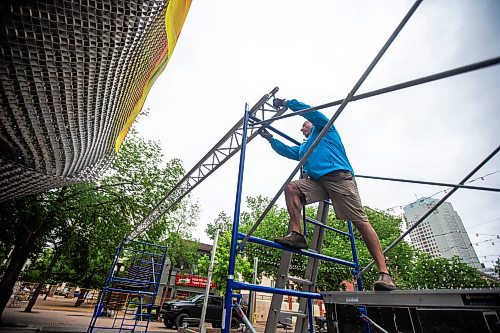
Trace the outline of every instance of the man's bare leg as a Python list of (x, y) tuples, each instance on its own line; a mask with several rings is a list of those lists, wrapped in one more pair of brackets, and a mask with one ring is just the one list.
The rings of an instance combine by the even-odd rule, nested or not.
[(288, 184), (285, 190), (285, 196), (287, 208), (290, 216), (290, 227), (291, 231), (288, 235), (274, 239), (275, 242), (285, 246), (297, 249), (307, 249), (308, 247), (307, 242), (303, 234), (302, 236), (301, 219), (302, 204), (301, 197), (302, 193), (296, 184)]
[[(383, 253), (381, 247), (379, 238), (376, 232), (368, 221), (356, 221), (358, 222), (353, 222), (360, 233), (380, 273), (381, 272), (388, 273), (388, 271)], [(285, 197), (287, 209), (290, 216), (290, 223), (293, 231), (302, 234), (301, 222), (302, 206), (302, 202), (301, 197), (302, 193), (296, 184), (290, 183), (285, 189)]]
[(383, 290), (388, 291), (396, 289), (396, 286), (392, 280), (391, 276), (389, 275), (385, 260), (385, 257), (381, 248), (380, 241), (378, 236), (375, 231), (371, 225), (368, 221), (359, 221), (355, 223), (356, 227), (360, 233), (379, 271), (379, 275), (378, 279), (374, 284), (374, 290)]
[(388, 270), (386, 264), (385, 257), (382, 251), (380, 241), (378, 236), (376, 232), (368, 221), (356, 221), (358, 222), (353, 222), (360, 233), (374, 261), (379, 271), (379, 272), (388, 273)]
[(285, 194), (285, 199), (288, 212), (290, 216), (290, 223), (292, 230), (302, 235), (301, 221), (302, 213), (302, 204), (301, 197), (302, 193), (299, 188), (296, 184), (291, 183), (287, 185), (284, 192)]

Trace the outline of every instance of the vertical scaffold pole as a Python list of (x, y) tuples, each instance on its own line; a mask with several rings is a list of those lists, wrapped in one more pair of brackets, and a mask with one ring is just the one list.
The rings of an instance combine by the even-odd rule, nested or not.
[(359, 274), (360, 270), (359, 261), (357, 254), (357, 252), (354, 235), (354, 232), (351, 220), (347, 221), (348, 226), (349, 236), (352, 253), (353, 258), (353, 262), (355, 265), (355, 267), (353, 271), (353, 275), (356, 279), (357, 288), (358, 292), (363, 290), (362, 279), (360, 275)]
[[(348, 225), (349, 236), (351, 247), (353, 257), (353, 261), (355, 265), (355, 267), (352, 273), (356, 280), (357, 289), (359, 292), (363, 290), (362, 278), (360, 274), (360, 270), (359, 261), (357, 254), (356, 244), (355, 243), (354, 230), (352, 225), (352, 221), (347, 221)], [(363, 321), (364, 325), (364, 333), (372, 333), (370, 325), (367, 321)], [(358, 307), (358, 312), (362, 315), (367, 315), (367, 307), (363, 306)]]
[(314, 333), (314, 323), (313, 319), (314, 313), (314, 307), (313, 303), (312, 298), (308, 298), (307, 300), (308, 310), (309, 332), (310, 333)]
[[(94, 309), (93, 315), (87, 331), (88, 332), (92, 332), (97, 320), (101, 315), (103, 307), (104, 298), (106, 294), (105, 290), (101, 290), (98, 296), (98, 300)], [(110, 269), (106, 278), (104, 286), (108, 287), (110, 283), (112, 277), (120, 254), (123, 246), (126, 240), (124, 237), (116, 249), (112, 265)]]
[(210, 264), (208, 272), (206, 288), (205, 289), (205, 293), (203, 306), (201, 316), (199, 329), (200, 333), (206, 333), (205, 321), (207, 308), (210, 289), (215, 259), (215, 257), (217, 245), (219, 233), (219, 230), (216, 230), (215, 236), (214, 238), (211, 256)]
[(238, 235), (240, 215), (242, 190), (245, 156), (246, 148), (249, 111), (247, 102), (245, 105), (245, 111), (243, 121), (243, 127), (241, 148), (240, 157), (238, 178), (234, 213), (232, 230), (232, 234), (228, 272), (225, 296), (225, 306), (223, 314), (222, 329), (222, 333), (229, 333), (231, 322), (230, 320), (232, 311), (232, 293), (235, 270), (235, 265), (237, 252), (236, 250)]

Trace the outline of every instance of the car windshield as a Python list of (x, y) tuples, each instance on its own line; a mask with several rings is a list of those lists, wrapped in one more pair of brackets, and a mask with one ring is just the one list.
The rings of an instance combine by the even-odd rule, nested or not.
[(204, 295), (195, 295), (193, 296), (192, 296), (186, 299), (186, 301), (196, 302), (197, 300), (202, 299), (203, 299)]

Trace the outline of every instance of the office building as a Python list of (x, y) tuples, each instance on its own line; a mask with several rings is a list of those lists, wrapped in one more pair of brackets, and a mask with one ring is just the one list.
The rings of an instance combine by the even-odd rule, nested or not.
[[(435, 257), (439, 257), (450, 258), (454, 256), (458, 256), (465, 263), (472, 267), (479, 269), (482, 267), (475, 252), (461, 219), (450, 203), (444, 201), (438, 208), (410, 233), (411, 242), (419, 249), (430, 254)], [(409, 227), (417, 221), (432, 207), (439, 201), (431, 198), (422, 198), (404, 207), (404, 213), (407, 227)]]

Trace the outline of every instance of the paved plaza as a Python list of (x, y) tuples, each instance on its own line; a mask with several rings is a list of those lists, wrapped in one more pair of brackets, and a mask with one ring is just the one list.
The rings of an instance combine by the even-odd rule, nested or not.
[[(79, 307), (74, 307), (76, 299), (67, 299), (63, 297), (49, 297), (44, 301), (44, 296), (40, 296), (32, 312), (28, 313), (24, 312), (25, 304), (19, 308), (7, 307), (3, 314), (0, 326), (0, 333), (12, 332), (13, 333), (29, 333), (34, 332), (57, 333), (86, 333), (92, 317), (93, 307), (91, 304), (83, 305)], [(161, 321), (151, 321), (148, 328), (148, 333), (166, 333), (177, 332), (177, 330), (166, 328)], [(113, 318), (99, 318), (100, 325), (107, 327), (111, 327), (113, 322)], [(257, 332), (264, 332), (264, 323), (260, 323), (255, 328)], [(94, 330), (95, 332), (111, 332), (108, 330), (104, 331)], [(287, 332), (283, 329), (278, 329), (277, 332)], [(141, 332), (139, 329), (135, 332)], [(292, 333), (292, 330), (287, 331)]]
[[(24, 312), (25, 304), (20, 308), (15, 308), (7, 307), (4, 312), (2, 318), (2, 323), (0, 327), (0, 332), (16, 332), (20, 333), (29, 332), (68, 332), (75, 333), (86, 332), (92, 317), (93, 309), (93, 305), (83, 305), (80, 307), (74, 307), (76, 299), (68, 299), (61, 297), (49, 297), (45, 301), (41, 295), (31, 313)], [(159, 332), (163, 333), (176, 332), (176, 330), (168, 329), (159, 321), (151, 321), (149, 325), (148, 332)], [(99, 318), (99, 323), (103, 326), (111, 327), (113, 320), (112, 318)]]

